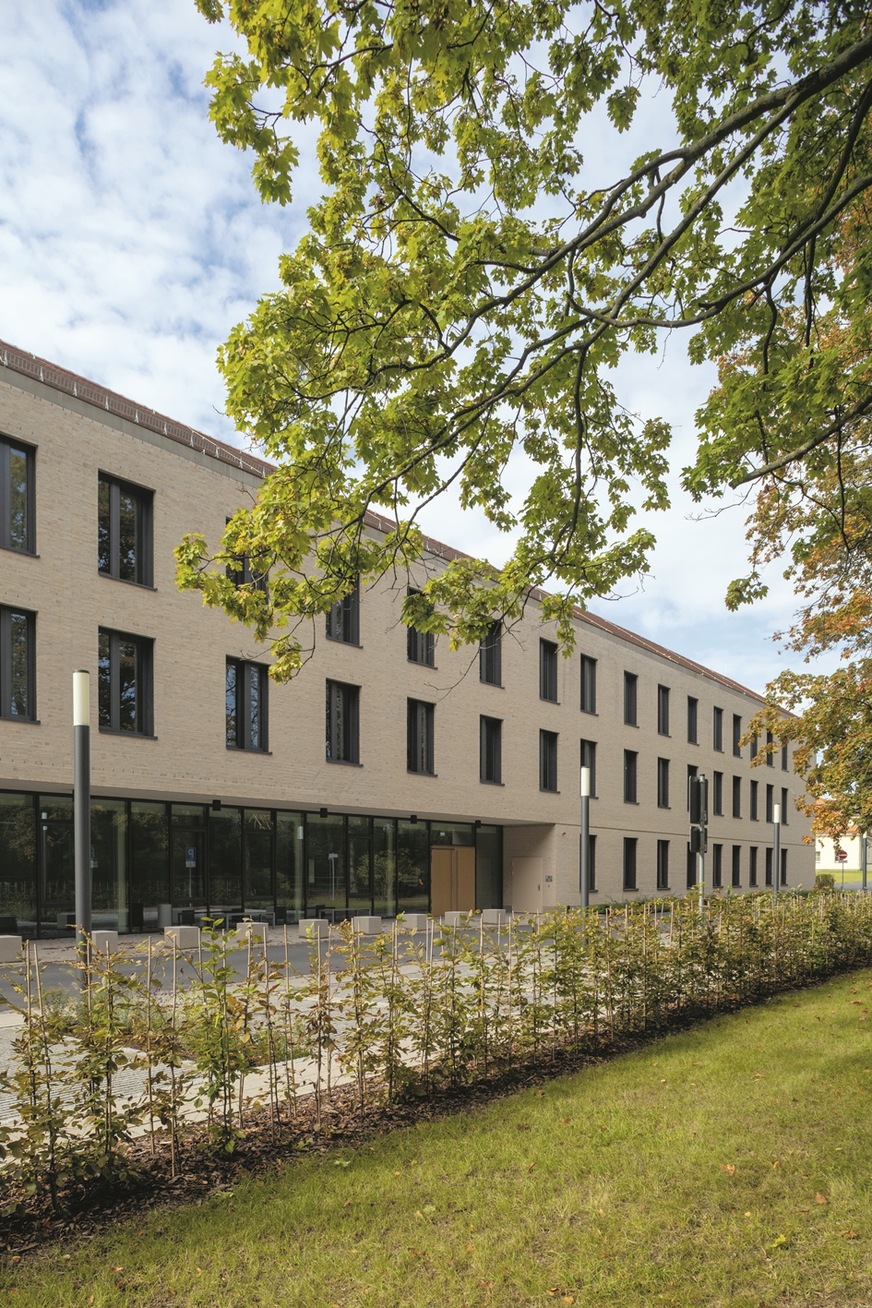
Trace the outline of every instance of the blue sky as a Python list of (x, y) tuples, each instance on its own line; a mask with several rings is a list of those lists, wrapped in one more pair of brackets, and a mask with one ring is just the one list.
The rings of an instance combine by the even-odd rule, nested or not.
[[(231, 35), (206, 23), (189, 0), (42, 0), (18, 7), (0, 48), (0, 185), (0, 337), (214, 435), (238, 441), (223, 411), (223, 386), (214, 363), (217, 347), (263, 293), (276, 288), (278, 254), (294, 245), (304, 227), (306, 200), (318, 180), (303, 173), (296, 183), (294, 208), (261, 206), (249, 178), (250, 161), (219, 141), (208, 119), (203, 78), (217, 50), (230, 48)], [(604, 616), (759, 690), (787, 663), (770, 634), (788, 624), (795, 603), (777, 568), (772, 569), (770, 599), (750, 611), (731, 616), (722, 605), (726, 583), (744, 571), (744, 516), (738, 506), (694, 522), (701, 510), (677, 492), (674, 509), (651, 522), (659, 541), (649, 578), (594, 606)], [(662, 414), (675, 424), (677, 466), (691, 458), (695, 410), (712, 384), (712, 375), (687, 365), (683, 341), (671, 340), (663, 354), (623, 368), (623, 401), (642, 417)], [(506, 547), (483, 523), (443, 506), (427, 525), (434, 534), (465, 550), (497, 560)]]

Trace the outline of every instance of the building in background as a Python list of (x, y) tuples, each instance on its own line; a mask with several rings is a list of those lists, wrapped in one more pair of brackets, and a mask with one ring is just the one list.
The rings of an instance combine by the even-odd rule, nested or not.
[[(174, 546), (192, 530), (216, 548), (230, 514), (255, 498), (267, 464), (32, 356), (0, 343), (0, 928), (40, 936), (66, 932), (73, 912), (72, 757), (72, 671), (92, 670), (92, 853), (95, 924), (136, 932), (192, 917), (256, 911), (290, 922), (301, 916), (504, 907), (529, 911), (579, 902), (579, 767), (591, 768), (592, 902), (683, 893), (696, 879), (688, 844), (687, 777), (705, 773), (711, 784), (707, 884), (727, 892), (812, 883), (815, 857), (794, 802), (799, 786), (785, 750), (754, 769), (741, 735), (762, 700), (740, 685), (593, 615), (578, 614), (576, 650), (565, 659), (534, 607), (509, 629), (497, 622), (479, 650), (450, 651), (447, 642), (406, 629), (398, 618), (407, 583), (392, 577), (348, 599), (315, 627), (315, 653), (290, 685), (268, 680), (269, 651), (239, 625), (174, 587)], [(421, 577), (455, 552), (431, 540)], [(780, 868), (773, 869), (773, 806), (782, 813)]]

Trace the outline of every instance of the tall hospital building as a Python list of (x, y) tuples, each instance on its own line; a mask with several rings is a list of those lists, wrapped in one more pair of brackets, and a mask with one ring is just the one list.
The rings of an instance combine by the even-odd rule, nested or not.
[[(302, 916), (505, 907), (527, 912), (579, 901), (579, 765), (591, 767), (592, 903), (684, 893), (696, 878), (688, 843), (688, 776), (709, 777), (708, 886), (737, 892), (813, 882), (815, 849), (802, 841), (809, 827), (793, 803), (801, 788), (786, 750), (755, 767), (741, 737), (762, 699), (738, 683), (590, 614), (578, 614), (576, 650), (566, 659), (534, 608), (507, 630), (496, 624), (480, 649), (454, 651), (398, 621), (407, 583), (392, 577), (349, 598), (316, 626), (316, 652), (289, 685), (268, 681), (269, 652), (244, 628), (174, 587), (174, 547), (192, 530), (216, 548), (230, 514), (254, 498), (268, 465), (51, 364), (0, 342), (0, 929), (40, 937), (67, 932), (74, 904), (72, 672), (91, 669), (93, 918), (96, 925), (137, 932), (200, 915), (253, 911), (291, 923)], [(429, 540), (427, 566), (437, 568), (455, 551)], [(774, 806), (782, 813), (780, 866), (773, 868)]]

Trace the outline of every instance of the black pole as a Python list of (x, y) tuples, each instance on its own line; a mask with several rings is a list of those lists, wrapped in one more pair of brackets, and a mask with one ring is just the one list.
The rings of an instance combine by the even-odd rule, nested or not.
[(75, 879), (75, 917), (77, 932), (77, 949), (81, 963), (88, 964), (89, 944), (92, 926), (91, 898), (90, 741), (90, 673), (84, 669), (73, 673), (74, 781), (74, 857)]

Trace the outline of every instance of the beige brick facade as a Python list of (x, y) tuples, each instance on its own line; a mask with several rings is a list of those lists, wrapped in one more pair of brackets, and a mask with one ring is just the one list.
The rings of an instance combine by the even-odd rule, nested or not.
[[(399, 608), (407, 583), (387, 580), (361, 595), (359, 646), (326, 639), (323, 621), (312, 632), (316, 652), (292, 684), (269, 686), (269, 753), (227, 748), (225, 742), (225, 659), (269, 660), (248, 631), (175, 588), (173, 550), (186, 532), (198, 531), (216, 545), (232, 510), (257, 494), (261, 464), (198, 435), (138, 410), (92, 385), (0, 348), (0, 436), (35, 449), (36, 555), (0, 549), (0, 605), (35, 613), (37, 722), (0, 719), (0, 791), (68, 795), (72, 784), (71, 673), (79, 667), (96, 672), (99, 627), (153, 640), (153, 737), (92, 731), (93, 795), (302, 812), (329, 812), (481, 824), (502, 829), (502, 900), (506, 905), (538, 895), (540, 906), (578, 902), (580, 740), (596, 744), (596, 794), (591, 803), (591, 831), (596, 837), (596, 900), (624, 898), (624, 841), (637, 840), (637, 896), (656, 893), (657, 841), (668, 841), (668, 891), (682, 894), (686, 888), (687, 766), (723, 779), (723, 814), (711, 813), (707, 880), (711, 881), (714, 844), (722, 845), (723, 887), (730, 886), (736, 846), (741, 890), (749, 889), (750, 848), (757, 849), (759, 887), (773, 830), (766, 820), (766, 787), (775, 803), (787, 799), (782, 836), (789, 885), (812, 883), (815, 850), (802, 842), (809, 827), (794, 806), (799, 783), (777, 755), (772, 766), (750, 767), (748, 746), (733, 755), (733, 715), (744, 728), (761, 701), (742, 687), (595, 617), (579, 615), (576, 651), (558, 661), (558, 703), (539, 699), (540, 640), (555, 634), (535, 621), (535, 606), (503, 635), (501, 686), (480, 682), (477, 650), (449, 651), (447, 640), (437, 639), (434, 668), (409, 662)], [(102, 472), (153, 492), (153, 586), (142, 586), (100, 575), (96, 567), (98, 475)], [(325, 749), (325, 684), (328, 679), (359, 687), (359, 765), (329, 762)], [(407, 771), (407, 699), (434, 704), (434, 775)], [(502, 722), (502, 784), (480, 782), (479, 725), (482, 714)], [(539, 731), (557, 733), (557, 792), (539, 789)], [(596, 660), (596, 713), (581, 711), (581, 656)], [(624, 725), (624, 673), (637, 676), (637, 726)], [(637, 803), (624, 802), (625, 750), (637, 754)], [(669, 690), (669, 735), (658, 734), (658, 686)], [(658, 807), (658, 759), (668, 760), (669, 807)], [(687, 742), (688, 696), (697, 700), (698, 743)], [(713, 746), (714, 709), (722, 710), (722, 750)], [(750, 814), (751, 781), (758, 783), (758, 817)], [(96, 674), (92, 679), (92, 724), (97, 722)], [(738, 778), (739, 817), (733, 817), (734, 778)]]

